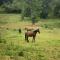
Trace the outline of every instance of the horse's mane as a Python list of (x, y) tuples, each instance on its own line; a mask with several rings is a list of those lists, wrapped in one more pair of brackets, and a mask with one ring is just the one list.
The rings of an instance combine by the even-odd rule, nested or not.
[(40, 28), (37, 28), (32, 31), (34, 32)]

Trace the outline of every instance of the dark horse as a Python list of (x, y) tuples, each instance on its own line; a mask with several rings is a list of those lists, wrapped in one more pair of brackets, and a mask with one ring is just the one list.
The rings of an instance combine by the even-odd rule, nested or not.
[(35, 38), (38, 31), (40, 34), (40, 30), (38, 29), (34, 29), (36, 30), (30, 31), (25, 32), (25, 39), (28, 43), (29, 42), (28, 37), (33, 37), (33, 41), (35, 42)]

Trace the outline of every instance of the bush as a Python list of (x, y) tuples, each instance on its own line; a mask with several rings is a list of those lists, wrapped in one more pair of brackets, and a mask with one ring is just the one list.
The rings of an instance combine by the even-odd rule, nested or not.
[(4, 39), (0, 39), (0, 43), (6, 43), (6, 40)]

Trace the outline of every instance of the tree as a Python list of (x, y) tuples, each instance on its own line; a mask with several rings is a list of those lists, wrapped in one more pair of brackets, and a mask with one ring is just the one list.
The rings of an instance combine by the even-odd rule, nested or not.
[(60, 2), (58, 2), (55, 7), (54, 10), (54, 16), (56, 17), (60, 17)]

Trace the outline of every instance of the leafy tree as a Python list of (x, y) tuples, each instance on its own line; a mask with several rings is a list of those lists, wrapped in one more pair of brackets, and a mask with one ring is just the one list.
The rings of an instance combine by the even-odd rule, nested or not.
[(26, 17), (31, 17), (32, 19), (33, 16), (37, 17), (37, 16), (41, 18), (45, 18), (44, 19), (46, 18), (55, 16), (60, 17), (60, 0), (0, 0), (0, 12), (3, 11), (7, 13), (21, 13), (22, 21), (24, 19), (24, 15)]
[(56, 17), (60, 17), (60, 2), (58, 2), (55, 7), (54, 10), (54, 16)]

